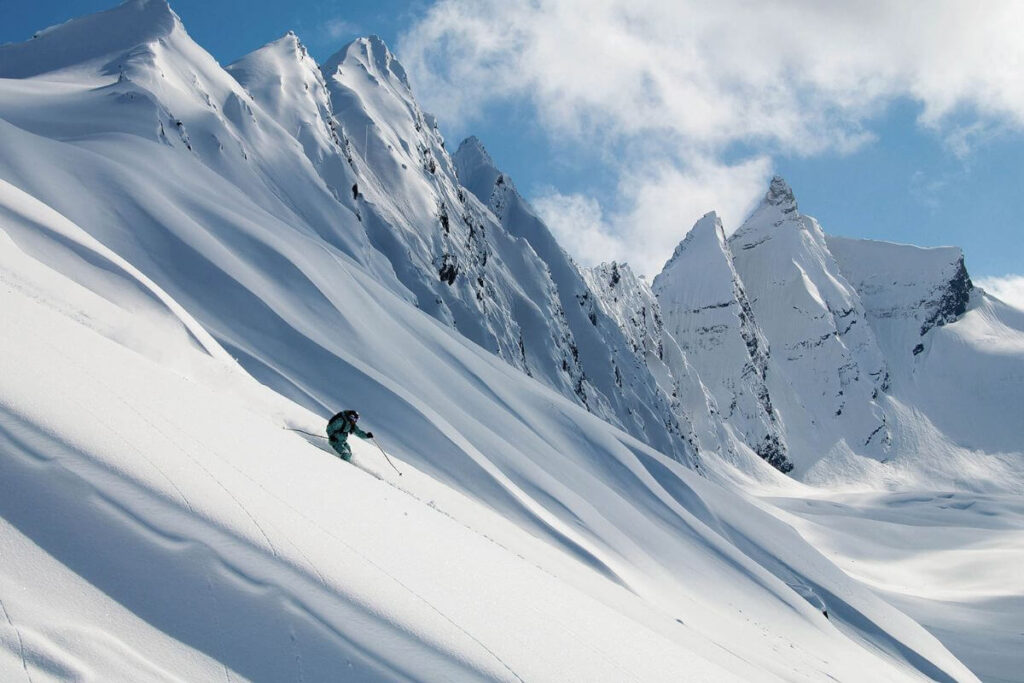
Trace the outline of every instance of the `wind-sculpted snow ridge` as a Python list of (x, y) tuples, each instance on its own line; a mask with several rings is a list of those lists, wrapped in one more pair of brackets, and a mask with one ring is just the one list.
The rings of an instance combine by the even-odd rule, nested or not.
[(682, 439), (689, 430), (688, 426), (680, 427), (680, 416), (672, 410), (666, 396), (647, 363), (646, 350), (636, 344), (602, 305), (601, 297), (588, 283), (581, 272), (555, 239), (550, 231), (516, 189), (511, 179), (497, 168), (477, 138), (469, 138), (461, 144), (453, 159), (466, 188), (490, 209), (511, 236), (524, 240), (542, 260), (559, 296), (560, 312), (567, 326), (571, 341), (574, 361), (591, 391), (605, 408), (591, 411), (635, 434), (642, 434), (648, 443), (685, 461), (693, 458), (693, 452)]
[(960, 249), (950, 247), (926, 248), (829, 236), (828, 243), (846, 277), (855, 284), (864, 301), (868, 319), (891, 368), (890, 408), (900, 423), (891, 457), (903, 467), (931, 471), (964, 489), (1024, 491), (1024, 464), (1021, 460), (1021, 433), (1024, 417), (1019, 378), (1024, 367), (1024, 315), (972, 285)]
[[(875, 325), (880, 325), (888, 332), (880, 336), (887, 354), (896, 359), (922, 352), (916, 349), (931, 329), (957, 320), (967, 312), (973, 286), (965, 266), (962, 250), (954, 247), (925, 248), (874, 241), (827, 236), (828, 247), (836, 256), (840, 268), (855, 284)], [(903, 341), (903, 349), (895, 345), (897, 341)]]
[[(504, 231), (489, 209), (459, 186), (431, 121), (417, 115), (404, 74), (377, 39), (358, 40), (323, 70), (323, 88), (298, 42), (287, 36), (228, 73), (191, 40), (165, 2), (132, 0), (114, 10), (48, 30), (39, 40), (0, 48), (0, 308), (19, 324), (0, 326), (0, 574), (0, 678), (232, 679), (637, 680), (819, 680), (975, 680), (934, 637), (828, 562), (791, 529), (738, 489), (722, 488), (584, 408), (573, 387), (543, 372), (564, 348), (557, 290), (536, 247)], [(356, 406), (404, 471), (402, 478), (374, 467), (375, 447), (357, 442), (352, 469), (283, 427), (317, 434), (326, 414)], [(486, 226), (486, 259), (471, 260), (479, 225)], [(288, 95), (272, 102), (274, 72)], [(320, 123), (328, 103), (334, 125)], [(496, 297), (475, 296), (490, 283)]]

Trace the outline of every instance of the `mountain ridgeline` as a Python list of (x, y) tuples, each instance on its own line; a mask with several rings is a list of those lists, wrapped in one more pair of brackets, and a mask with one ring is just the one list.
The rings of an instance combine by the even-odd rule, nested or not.
[[(684, 464), (701, 470), (710, 457), (762, 478), (787, 473), (806, 480), (888, 478), (894, 465), (911, 463), (953, 477), (955, 467), (923, 462), (918, 453), (925, 443), (941, 443), (952, 453), (1017, 451), (1020, 421), (1007, 401), (988, 400), (987, 420), (1001, 427), (984, 434), (974, 430), (970, 411), (955, 408), (961, 376), (979, 371), (1015, 397), (1002, 369), (1020, 360), (988, 357), (977, 343), (956, 343), (950, 330), (971, 313), (1017, 330), (1012, 311), (973, 286), (958, 248), (928, 249), (827, 236), (813, 218), (801, 214), (791, 188), (774, 177), (760, 205), (730, 237), (714, 212), (697, 221), (651, 284), (620, 262), (581, 269), (476, 139), (468, 138), (451, 156), (434, 118), (419, 107), (404, 68), (379, 37), (358, 38), (319, 66), (292, 32), (223, 68), (189, 38), (177, 17), (162, 0), (130, 0), (118, 8), (41, 32), (33, 41), (0, 47), (0, 78), (27, 78), (72, 71), (95, 82), (87, 97), (61, 104), (74, 136), (128, 135), (156, 145), (177, 162), (167, 164), (167, 192), (210, 237), (204, 242), (168, 224), (144, 236), (133, 232), (133, 220), (152, 220), (156, 204), (128, 192), (113, 221), (105, 209), (84, 210), (10, 154), (0, 166), (26, 190), (93, 229), (100, 241), (115, 246), (186, 306), (253, 375), (283, 394), (321, 413), (336, 393), (322, 367), (338, 355), (324, 350), (344, 341), (350, 322), (338, 318), (336, 340), (302, 334), (304, 366), (283, 368), (281, 329), (303, 329), (287, 312), (258, 318), (251, 312), (292, 297), (310, 313), (334, 320), (338, 310), (329, 302), (345, 284), (327, 269), (292, 281), (314, 250), (356, 265), (390, 293), (595, 415)], [(15, 129), (49, 144), (52, 121), (26, 115), (16, 107), (4, 112), (3, 128), (12, 148), (24, 144)], [(228, 235), (243, 235), (257, 269), (238, 261), (234, 273), (215, 269), (202, 253), (220, 248)], [(144, 160), (109, 157), (109, 175), (145, 173)], [(245, 195), (247, 212), (217, 210), (217, 198)], [(374, 371), (352, 360), (351, 369), (371, 381)], [(106, 27), (98, 40), (82, 40), (100, 21)], [(228, 295), (212, 302), (208, 288), (221, 286)], [(104, 179), (84, 177), (84, 191)], [(72, 176), (77, 157), (65, 159)], [(277, 274), (257, 286), (261, 273)], [(254, 226), (277, 226), (266, 235)], [(277, 294), (254, 299), (254, 290)]]

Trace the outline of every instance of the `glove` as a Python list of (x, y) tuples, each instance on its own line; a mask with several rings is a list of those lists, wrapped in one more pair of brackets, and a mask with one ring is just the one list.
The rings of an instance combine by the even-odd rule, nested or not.
[(372, 432), (367, 432), (367, 438), (373, 438), (373, 436), (374, 436)]

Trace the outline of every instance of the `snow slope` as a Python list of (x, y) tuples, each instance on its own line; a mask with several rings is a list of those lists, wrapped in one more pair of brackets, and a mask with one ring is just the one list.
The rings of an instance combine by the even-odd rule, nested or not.
[(769, 500), (787, 512), (784, 518), (851, 575), (924, 625), (983, 680), (995, 682), (1018, 681), (1024, 657), (1021, 646), (1024, 587), (1019, 569), (1024, 558), (1024, 522), (1019, 494), (940, 490), (915, 490), (900, 492), (833, 493), (824, 490), (803, 498), (773, 497)]
[[(546, 396), (547, 411), (590, 433), (590, 441), (574, 446), (564, 431), (562, 463), (576, 470), (576, 493), (562, 491), (562, 506), (601, 499), (606, 522), (581, 511), (571, 535), (594, 535), (597, 555), (538, 539), (520, 518), (500, 516), (401, 463), (405, 475), (397, 482), (368, 445), (356, 444), (357, 462), (375, 463), (380, 482), (328, 456), (282, 425), (316, 431), (320, 420), (249, 379), (196, 329), (195, 322), (144, 276), (58, 213), (3, 183), (2, 304), (23, 326), (5, 326), (1, 344), (3, 548), (17, 559), (4, 564), (4, 669), (15, 676), (111, 675), (205, 678), (224, 672), (254, 679), (329, 678), (345, 666), (355, 678), (665, 680), (684, 670), (699, 679), (814, 679), (828, 672), (873, 671), (878, 680), (897, 680), (918, 671), (970, 680), (967, 672), (920, 628), (854, 584), (783, 526), (747, 502), (698, 478), (479, 350), (474, 350), (410, 307), (397, 303), (443, 335), (451, 350), (475, 358), (478, 372), (503, 373), (508, 394)], [(479, 400), (497, 428), (519, 416)], [(520, 492), (522, 504), (548, 519), (540, 498)], [(618, 495), (599, 481), (613, 462)], [(50, 586), (72, 599), (72, 610), (47, 591)], [(495, 465), (483, 459), (477, 489)], [(631, 523), (628, 543), (611, 525)], [(653, 520), (643, 509), (661, 509)], [(816, 610), (828, 607), (832, 622)]]
[[(584, 583), (597, 579), (586, 567), (566, 562), (509, 523), (404, 465), (402, 480), (382, 470), (379, 481), (322, 453), (279, 423), (316, 428), (317, 418), (255, 383), (220, 352), (212, 356), (184, 338), (168, 344), (167, 328), (194, 324), (165, 308), (138, 315), (133, 298), (111, 299), (89, 290), (28, 256), (4, 233), (1, 248), (3, 309), (24, 324), (4, 327), (0, 343), (2, 398), (0, 412), (3, 606), (2, 677), (197, 680), (236, 676), (261, 680), (389, 679), (533, 679), (566, 675), (592, 680), (617, 678), (616, 666), (648, 680), (684, 669), (705, 680), (728, 679), (729, 672), (584, 594), (518, 553), (529, 552)], [(18, 217), (77, 243), (75, 253), (95, 259), (77, 274), (91, 285), (115, 268), (126, 281), (141, 277), (57, 215), (4, 186), (5, 207), (20, 209)], [(135, 339), (152, 343), (128, 348), (110, 333), (130, 316)], [(369, 446), (357, 444), (357, 462), (383, 464)], [(628, 601), (624, 590), (602, 581), (608, 601)], [(167, 368), (164, 355), (171, 348), (188, 375)], [(514, 551), (500, 545), (508, 539), (522, 547)]]
[[(568, 360), (580, 326), (570, 324), (555, 253), (536, 246), (544, 231), (518, 235), (461, 185), (431, 120), (416, 107), (403, 70), (378, 39), (357, 40), (317, 72), (293, 36), (271, 44), (225, 71), (191, 39), (161, 0), (130, 0), (116, 9), (51, 29), (30, 43), (0, 47), (0, 243), (3, 309), (22, 324), (3, 326), (0, 381), (3, 548), (17, 560), (3, 563), (4, 674), (59, 677), (66, 671), (107, 673), (111, 652), (130, 652), (126, 674), (323, 679), (350, 665), (353, 678), (672, 680), (680, 676), (758, 680), (974, 678), (932, 635), (834, 566), (756, 499), (702, 478), (679, 462), (679, 451), (658, 452), (643, 442), (680, 444), (658, 412), (611, 395), (602, 407), (576, 391), (585, 374)], [(404, 468), (399, 482), (383, 468), (376, 479), (339, 463), (282, 426), (319, 432), (324, 415), (354, 404)], [(593, 295), (596, 326), (638, 364), (636, 393), (664, 386), (646, 378), (610, 307)], [(357, 462), (370, 468), (375, 451), (357, 443)], [(49, 585), (74, 604), (66, 613)]]

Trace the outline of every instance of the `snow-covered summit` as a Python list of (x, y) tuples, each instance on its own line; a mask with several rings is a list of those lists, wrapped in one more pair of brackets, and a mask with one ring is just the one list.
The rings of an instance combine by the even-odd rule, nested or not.
[(326, 74), (333, 75), (339, 68), (360, 66), (368, 74), (382, 81), (396, 81), (412, 94), (406, 71), (382, 38), (376, 34), (355, 39), (324, 62), (323, 69)]
[(662, 347), (663, 325), (657, 300), (646, 281), (636, 276), (628, 264), (612, 261), (581, 271), (591, 289), (598, 294), (606, 309), (623, 329), (634, 351), (664, 356)]
[(758, 326), (743, 282), (734, 266), (722, 223), (716, 213), (710, 212), (698, 221), (676, 248), (672, 257), (651, 285), (661, 307), (666, 330), (678, 343), (714, 397), (722, 417), (740, 436), (742, 442), (780, 470), (787, 471), (791, 468), (781, 425), (766, 385), (770, 353), (768, 342)]
[(280, 38), (267, 44), (233, 63), (226, 68), (277, 122), (301, 142), (309, 133), (306, 129), (311, 127), (319, 129), (334, 141), (330, 128), (331, 108), (325, 82), (319, 68), (295, 33), (290, 31)]
[(771, 179), (768, 190), (763, 200), (765, 204), (777, 207), (784, 213), (791, 213), (797, 211), (798, 207), (793, 191), (787, 182), (780, 176), (776, 175)]
[(26, 78), (54, 72), (73, 67), (78, 68), (105, 57), (114, 57), (115, 61), (101, 65), (109, 70), (117, 71), (116, 56), (140, 45), (157, 41), (183, 29), (180, 20), (165, 0), (127, 0), (116, 8), (68, 21), (37, 32), (30, 41), (0, 45), (0, 78)]
[(511, 183), (511, 179), (504, 176), (498, 168), (480, 140), (474, 136), (470, 136), (461, 142), (454, 156), (458, 169), (460, 180), (466, 188), (479, 198), (484, 197), (489, 197), (498, 186), (497, 182), (498, 178), (502, 178), (502, 184)]
[(735, 266), (747, 289), (754, 314), (773, 349), (767, 387), (785, 422), (788, 439), (797, 467), (807, 469), (820, 457), (846, 458), (848, 450), (875, 453), (880, 459), (888, 451), (889, 439), (884, 413), (875, 401), (884, 390), (889, 372), (856, 290), (843, 276), (828, 247), (823, 230), (814, 219), (800, 214), (792, 191), (780, 177), (774, 177), (761, 204), (728, 241)]

